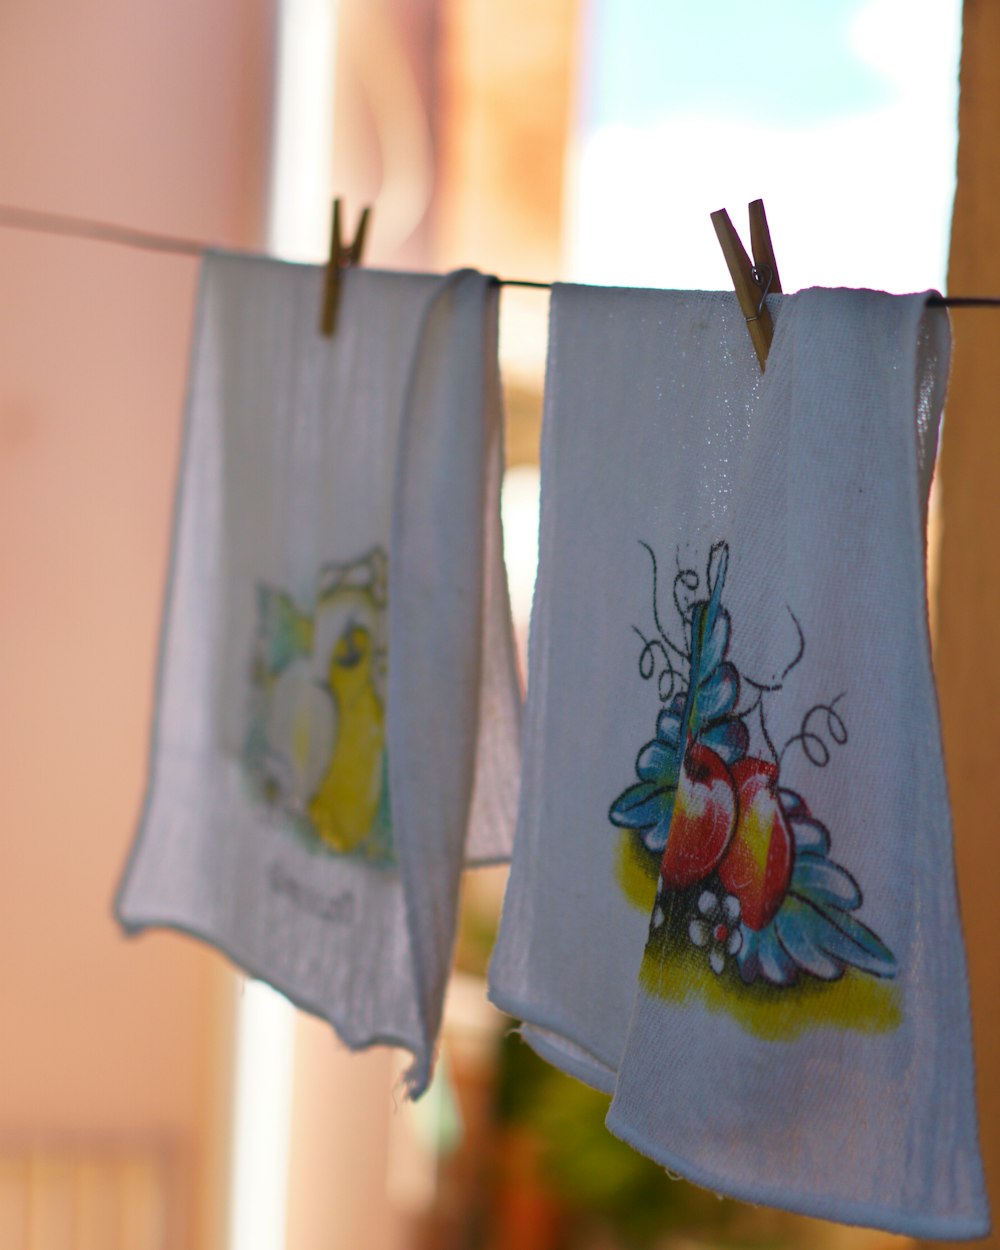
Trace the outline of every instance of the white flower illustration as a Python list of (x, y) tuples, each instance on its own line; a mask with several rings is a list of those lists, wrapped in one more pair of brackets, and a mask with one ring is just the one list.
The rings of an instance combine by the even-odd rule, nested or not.
[(717, 975), (723, 972), (727, 956), (735, 956), (743, 945), (743, 936), (740, 921), (740, 902), (734, 895), (718, 895), (709, 889), (699, 895), (696, 911), (689, 922), (688, 933), (691, 941), (696, 947), (708, 949), (710, 967)]

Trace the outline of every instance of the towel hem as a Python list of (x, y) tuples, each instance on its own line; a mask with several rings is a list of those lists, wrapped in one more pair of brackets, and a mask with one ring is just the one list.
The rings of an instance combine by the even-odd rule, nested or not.
[(597, 1061), (593, 1059), (588, 1063), (588, 1056), (580, 1056), (579, 1061), (560, 1049), (557, 1043), (549, 1042), (547, 1034), (536, 1026), (528, 1025), (518, 1030), (519, 1036), (546, 1063), (603, 1094), (613, 1097), (617, 1076), (613, 1069), (600, 1067)]
[(564, 1037), (567, 1041), (593, 1057), (596, 1063), (617, 1074), (618, 1061), (600, 1053), (590, 1044), (577, 1037), (572, 1029), (554, 1018), (550, 1019), (536, 1012), (535, 1006), (514, 996), (509, 996), (490, 985), (488, 989), (488, 998), (498, 1009), (519, 1020), (530, 1028), (538, 1028), (555, 1035)]
[(608, 1130), (634, 1149), (699, 1187), (755, 1205), (770, 1206), (795, 1213), (845, 1224), (881, 1229), (893, 1233), (928, 1239), (945, 1237), (966, 1240), (987, 1236), (992, 1229), (989, 1217), (930, 1216), (921, 1218), (893, 1207), (878, 1207), (830, 1198), (810, 1202), (770, 1186), (745, 1185), (731, 1182), (722, 1174), (689, 1162), (681, 1156), (665, 1150), (641, 1134), (634, 1131), (612, 1107), (604, 1121)]

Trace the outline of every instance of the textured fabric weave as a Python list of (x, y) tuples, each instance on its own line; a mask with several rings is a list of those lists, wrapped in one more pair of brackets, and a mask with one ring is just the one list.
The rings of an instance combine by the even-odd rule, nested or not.
[(761, 377), (734, 297), (721, 293), (632, 292), (558, 287), (553, 296), (543, 447), (539, 577), (532, 619), (524, 776), (512, 871), (491, 976), (493, 1000), (525, 1021), (525, 1037), (546, 1058), (613, 1095), (607, 1126), (635, 1147), (698, 1183), (748, 1200), (924, 1236), (981, 1236), (989, 1221), (978, 1152), (965, 963), (956, 901), (948, 805), (928, 644), (924, 572), (926, 506), (947, 367), (948, 320), (925, 309), (925, 297), (815, 290), (773, 300), (777, 328), (766, 373)]

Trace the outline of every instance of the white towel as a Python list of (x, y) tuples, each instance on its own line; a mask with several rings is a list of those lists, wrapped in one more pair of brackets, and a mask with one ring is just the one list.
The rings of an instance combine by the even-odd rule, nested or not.
[(812, 290), (776, 301), (777, 331), (763, 378), (732, 295), (558, 289), (554, 293), (543, 446), (539, 581), (533, 613), (524, 779), (511, 879), (491, 975), (495, 1002), (527, 1020), (526, 1037), (542, 1054), (614, 1095), (607, 1126), (638, 1149), (704, 1186), (751, 1201), (932, 1238), (979, 1236), (990, 1226), (978, 1150), (965, 963), (955, 893), (949, 813), (929, 652), (924, 585), (924, 523), (949, 351), (946, 316), (925, 311), (925, 296)]
[(520, 707), (499, 523), (500, 437), (495, 283), (469, 270), (439, 278), (352, 269), (344, 278), (337, 334), (326, 340), (318, 332), (322, 269), (215, 253), (205, 258), (197, 319), (148, 792), (140, 829), (117, 900), (118, 917), (129, 932), (153, 925), (176, 927), (216, 944), (241, 966), (331, 1023), (352, 1049), (384, 1041), (413, 1051), (409, 1087), (415, 1096), (427, 1085), (453, 943), (461, 862), (495, 862), (509, 855), (517, 786)]

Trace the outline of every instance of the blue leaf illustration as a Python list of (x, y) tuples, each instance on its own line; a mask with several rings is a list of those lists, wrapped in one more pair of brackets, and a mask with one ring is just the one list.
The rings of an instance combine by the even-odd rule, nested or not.
[(847, 871), (824, 856), (804, 853), (796, 857), (790, 884), (791, 890), (808, 900), (846, 910), (853, 910), (861, 906), (862, 896), (858, 884)]
[(793, 895), (788, 895), (771, 925), (782, 947), (797, 965), (819, 979), (832, 980), (839, 978), (844, 972), (844, 963), (829, 951), (828, 925), (821, 914)]
[(299, 612), (289, 595), (260, 584), (257, 589), (258, 623), (259, 635), (263, 644), (263, 654), (268, 673), (276, 675), (283, 671), (291, 662), (300, 657), (309, 655), (312, 647), (313, 625), (311, 618)]
[(727, 660), (718, 665), (704, 678), (697, 692), (696, 702), (692, 712), (692, 736), (696, 735), (705, 725), (731, 713), (736, 706), (739, 696), (739, 679), (735, 667)]
[(822, 915), (823, 924), (821, 928), (823, 945), (831, 954), (849, 964), (877, 976), (888, 978), (894, 977), (899, 969), (893, 954), (875, 933), (853, 916), (836, 907), (816, 907), (817, 913)]
[(786, 788), (779, 788), (779, 796), (783, 811), (794, 838), (796, 854), (813, 854), (826, 857), (830, 849), (830, 836), (826, 826), (814, 818), (803, 798), (794, 791)]
[(612, 804), (609, 814), (613, 823), (622, 827), (639, 828), (656, 823), (659, 819), (662, 812), (662, 801), (663, 789), (650, 781), (644, 781), (627, 788)]
[(686, 692), (674, 697), (670, 704), (658, 715), (656, 731), (657, 736), (677, 749), (680, 745), (681, 732), (686, 696)]
[(728, 563), (728, 550), (723, 547), (714, 550), (709, 566), (709, 600), (697, 602), (692, 606), (689, 685), (682, 726), (683, 738), (695, 738), (708, 724), (733, 712), (739, 701), (739, 678), (735, 667), (726, 661), (730, 635), (730, 617), (720, 603)]
[(760, 974), (767, 980), (776, 985), (786, 985), (794, 981), (797, 973), (797, 965), (777, 939), (773, 923), (757, 935), (756, 956)]
[(662, 777), (671, 777), (675, 785), (678, 771), (677, 756), (677, 748), (658, 738), (646, 744), (640, 751), (636, 763), (636, 773), (642, 781), (656, 781)]
[(759, 958), (758, 954), (759, 940), (759, 935), (757, 931), (746, 928), (742, 929), (742, 943), (736, 957), (742, 980), (748, 984), (755, 980), (759, 973)]
[(746, 755), (749, 744), (749, 732), (744, 722), (737, 718), (728, 718), (717, 722), (704, 730), (700, 736), (700, 740), (722, 758), (725, 763), (731, 766)]
[(613, 825), (638, 830), (646, 848), (656, 854), (662, 853), (667, 841), (680, 768), (679, 735), (679, 708), (683, 708), (684, 698), (682, 694), (674, 700), (671, 707), (661, 712), (657, 725), (657, 737), (643, 746), (636, 759), (636, 772), (640, 780), (625, 790), (611, 805), (608, 815)]
[[(731, 621), (728, 611), (711, 600), (695, 605), (703, 609), (701, 621), (701, 662), (704, 672), (710, 672), (720, 664), (727, 654), (731, 631)], [(721, 595), (721, 581), (717, 581), (716, 586)], [(720, 573), (724, 579), (725, 566)]]
[[(808, 897), (793, 886), (773, 921), (757, 935), (757, 963), (760, 972), (767, 980), (775, 981), (774, 970), (765, 963), (764, 951), (772, 952), (771, 941), (776, 940), (793, 965), (822, 980), (838, 979), (848, 966), (885, 978), (894, 977), (898, 969), (895, 957), (876, 934), (842, 908), (822, 902), (819, 890)], [(828, 863), (829, 868), (842, 872), (839, 866)], [(787, 972), (779, 967), (775, 970), (782, 976)]]
[(669, 834), (672, 812), (672, 804), (657, 824), (640, 830), (639, 835), (646, 849), (652, 853), (659, 856), (665, 850)]
[(667, 842), (677, 782), (676, 771), (671, 775), (667, 769), (658, 781), (644, 780), (630, 787), (617, 798), (609, 810), (609, 819), (617, 826), (638, 830), (645, 846), (652, 852), (661, 853)]

